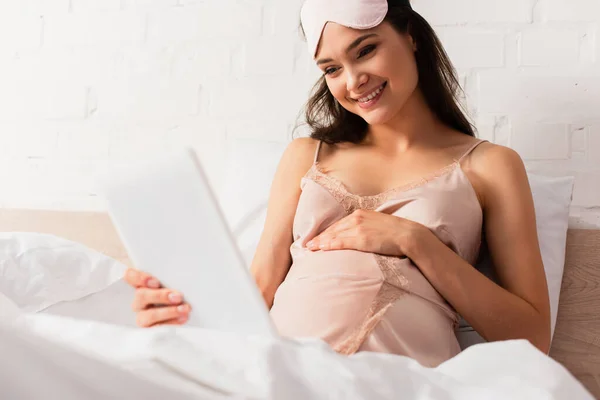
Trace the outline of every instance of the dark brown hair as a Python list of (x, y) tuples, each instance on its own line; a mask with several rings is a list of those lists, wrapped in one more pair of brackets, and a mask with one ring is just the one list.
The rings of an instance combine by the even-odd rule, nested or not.
[[(411, 35), (416, 44), (417, 49), (415, 55), (419, 78), (419, 86), (429, 107), (442, 122), (452, 128), (475, 137), (475, 129), (463, 112), (457, 100), (461, 90), (455, 70), (434, 30), (424, 18), (406, 5), (406, 0), (388, 0), (388, 11), (385, 20), (389, 22), (398, 33)], [(324, 74), (311, 89), (311, 96), (305, 106), (305, 120), (311, 131), (311, 137), (330, 144), (342, 142), (360, 143), (367, 135), (368, 123), (361, 117), (344, 109), (335, 99), (328, 88)]]

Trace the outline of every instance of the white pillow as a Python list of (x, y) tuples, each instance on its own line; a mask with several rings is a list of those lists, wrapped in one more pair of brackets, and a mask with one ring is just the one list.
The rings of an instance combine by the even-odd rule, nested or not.
[(61, 302), (50, 306), (40, 313), (94, 321), (116, 325), (135, 327), (136, 325), (135, 320), (136, 316), (131, 307), (135, 292), (123, 279), (120, 279), (97, 292), (75, 300)]
[(58, 303), (76, 300), (100, 291), (121, 279), (126, 268), (123, 264), (105, 255), (80, 244), (53, 235), (24, 232), (2, 232), (0, 236), (0, 300), (3, 306), (10, 303), (23, 312), (38, 312)]
[[(230, 143), (228, 151), (226, 176), (221, 197), (224, 210), (248, 265), (250, 264), (264, 225), (270, 184), (275, 172), (276, 167), (286, 145), (279, 143), (268, 143), (253, 141), (235, 140)], [(558, 304), (564, 266), (569, 210), (572, 196), (574, 177), (554, 178), (528, 173), (536, 212), (538, 234), (549, 290), (551, 309), (551, 329), (553, 334), (556, 321)], [(463, 320), (458, 335), (463, 348), (484, 340)], [(493, 268), (485, 258), (475, 266), (490, 277)]]

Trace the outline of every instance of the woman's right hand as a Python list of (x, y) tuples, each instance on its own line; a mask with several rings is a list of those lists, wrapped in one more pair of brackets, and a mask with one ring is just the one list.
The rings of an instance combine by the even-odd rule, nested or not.
[(136, 322), (139, 327), (148, 327), (166, 324), (177, 325), (181, 325), (187, 322), (191, 309), (190, 305), (184, 302), (182, 294), (174, 290), (162, 287), (159, 281), (152, 276), (136, 269), (130, 268), (126, 271), (124, 278), (127, 283), (135, 289), (135, 296), (132, 306), (133, 311), (137, 313)]

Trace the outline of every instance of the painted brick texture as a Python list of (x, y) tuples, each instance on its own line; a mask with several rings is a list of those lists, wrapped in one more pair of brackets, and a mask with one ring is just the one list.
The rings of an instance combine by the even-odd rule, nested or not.
[[(93, 182), (112, 163), (127, 163), (134, 157), (149, 156), (182, 143), (193, 143), (205, 161), (212, 182), (218, 183), (223, 174), (228, 144), (236, 140), (278, 142), (290, 140), (292, 128), (318, 74), (298, 33), (300, 0), (52, 0), (20, 0), (0, 3), (0, 181), (3, 187), (0, 206), (42, 208), (98, 210), (104, 207)], [(518, 150), (530, 171), (558, 176), (576, 176), (571, 225), (575, 227), (600, 227), (600, 1), (592, 0), (413, 0), (413, 6), (434, 26), (458, 71), (465, 89), (465, 104), (482, 137)]]

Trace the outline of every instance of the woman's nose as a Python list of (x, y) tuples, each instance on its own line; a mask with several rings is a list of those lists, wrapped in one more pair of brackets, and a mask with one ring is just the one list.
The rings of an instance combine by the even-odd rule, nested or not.
[(368, 82), (368, 75), (359, 71), (353, 70), (347, 70), (347, 92), (352, 93), (360, 92), (360, 88)]

